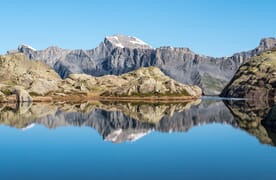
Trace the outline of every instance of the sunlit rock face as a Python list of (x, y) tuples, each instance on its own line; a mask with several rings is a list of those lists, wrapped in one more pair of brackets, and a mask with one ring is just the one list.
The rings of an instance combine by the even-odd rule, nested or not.
[(274, 101), (276, 96), (276, 48), (269, 51), (264, 52), (259, 55), (252, 58), (246, 63), (241, 66), (231, 81), (224, 89), (221, 95), (225, 97), (244, 98), (253, 100), (258, 103), (266, 104)]
[[(0, 102), (11, 102), (9, 101), (26, 102), (37, 101), (42, 97), (46, 97), (59, 100), (60, 97), (66, 100), (70, 100), (72, 96), (79, 97), (79, 99), (86, 99), (82, 96), (90, 97), (101, 96), (125, 97), (132, 96), (139, 97), (168, 96), (178, 97), (180, 96), (188, 98), (198, 98), (202, 95), (202, 91), (198, 86), (183, 84), (174, 80), (167, 76), (157, 67), (142, 67), (138, 69), (119, 76), (112, 75), (108, 75), (97, 77), (85, 74), (71, 74), (65, 79), (61, 79), (57, 73), (48, 65), (39, 61), (33, 61), (21, 53), (13, 53), (8, 55), (0, 56)], [(39, 98), (32, 98), (33, 95)], [(14, 97), (9, 95), (14, 95)]]
[(29, 46), (23, 45), (19, 46), (17, 50), (8, 53), (21, 52), (31, 59), (43, 61), (53, 67), (63, 79), (72, 73), (84, 73), (96, 76), (100, 76), (110, 74), (117, 75), (132, 71), (141, 67), (155, 66), (160, 68), (165, 74), (178, 81), (187, 84), (198, 85), (203, 89), (204, 93), (209, 95), (220, 94), (222, 90), (229, 82), (241, 64), (248, 61), (248, 58), (255, 56), (264, 51), (276, 46), (276, 42), (275, 38), (270, 38), (262, 39), (258, 47), (252, 50), (234, 54), (228, 57), (222, 57), (218, 58), (196, 54), (188, 48), (179, 48), (169, 47), (152, 48), (151, 46), (137, 38), (123, 35), (106, 36), (104, 40), (97, 48), (89, 50), (72, 50), (62, 49), (58, 47), (50, 47), (44, 50), (36, 50)]

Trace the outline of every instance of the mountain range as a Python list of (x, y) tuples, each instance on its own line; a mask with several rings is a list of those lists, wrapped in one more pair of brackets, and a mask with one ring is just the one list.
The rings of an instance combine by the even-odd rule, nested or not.
[(20, 45), (17, 50), (8, 51), (8, 55), (15, 52), (23, 53), (32, 60), (39, 60), (49, 65), (64, 79), (73, 73), (83, 73), (95, 76), (101, 76), (109, 74), (114, 75), (118, 75), (132, 71), (142, 67), (155, 66), (161, 69), (161, 71), (170, 77), (180, 82), (187, 84), (197, 85), (201, 87), (205, 95), (218, 95), (229, 82), (240, 66), (246, 62), (248, 58), (255, 56), (276, 46), (276, 38), (268, 38), (262, 39), (259, 45), (255, 49), (248, 51), (236, 53), (228, 57), (213, 57), (196, 54), (188, 48), (178, 48), (166, 46), (166, 47), (153, 48), (149, 45), (138, 38), (122, 35), (115, 35), (105, 37), (104, 41), (100, 43), (98, 47), (88, 50), (69, 50), (53, 46), (43, 50), (38, 50), (26, 45)]

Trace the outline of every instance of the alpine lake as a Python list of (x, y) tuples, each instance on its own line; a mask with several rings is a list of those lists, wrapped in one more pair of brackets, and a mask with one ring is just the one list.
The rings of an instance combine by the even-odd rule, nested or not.
[(224, 179), (276, 179), (274, 174), (276, 158), (276, 105), (272, 103), (257, 102), (240, 99), (224, 99), (213, 97), (203, 97), (195, 101), (188, 101), (158, 102), (152, 101), (146, 102), (136, 101), (132, 102), (124, 101), (98, 101), (75, 103), (45, 103), (13, 104), (0, 104), (0, 179)]

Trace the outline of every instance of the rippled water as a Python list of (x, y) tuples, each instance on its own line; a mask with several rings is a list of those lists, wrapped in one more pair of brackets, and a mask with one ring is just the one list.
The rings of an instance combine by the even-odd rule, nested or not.
[(218, 99), (208, 99), (180, 103), (158, 102), (91, 102), (79, 104), (22, 104), (18, 105), (8, 104), (2, 104), (0, 108), (0, 179), (6, 179), (133, 179), (274, 179), (274, 164), (276, 160), (276, 107), (272, 104), (265, 104), (247, 101), (222, 101)]

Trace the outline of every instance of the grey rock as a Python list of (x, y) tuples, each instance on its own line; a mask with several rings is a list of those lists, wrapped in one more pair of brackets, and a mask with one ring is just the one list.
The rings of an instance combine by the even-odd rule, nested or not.
[[(239, 67), (251, 57), (257, 55), (261, 52), (276, 46), (276, 38), (270, 38), (262, 39), (258, 47), (252, 50), (235, 54), (229, 57), (222, 57), (218, 58), (206, 56), (194, 53), (190, 49), (186, 48), (161, 47), (155, 49), (135, 38), (122, 35), (113, 35), (105, 38), (103, 42), (96, 48), (89, 50), (68, 50), (55, 47), (50, 47), (45, 50), (35, 50), (27, 46), (21, 45), (16, 52), (21, 52), (25, 54), (31, 59), (40, 60), (50, 65), (64, 78), (73, 73), (84, 73), (96, 76), (100, 76), (110, 74), (118, 75), (140, 68), (138, 67), (156, 66), (160, 68), (165, 74), (180, 82), (187, 84), (198, 85), (203, 89), (204, 93), (210, 95), (219, 94), (232, 77)], [(11, 51), (7, 53), (12, 53), (15, 51)]]

